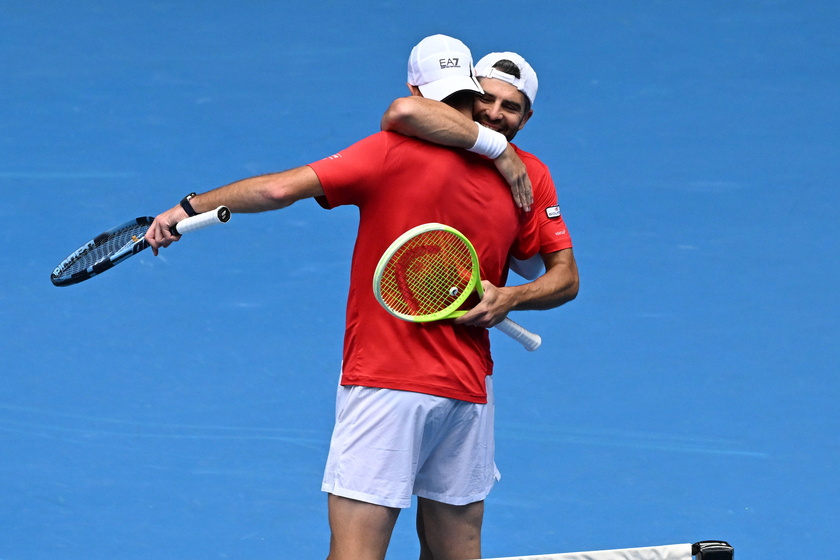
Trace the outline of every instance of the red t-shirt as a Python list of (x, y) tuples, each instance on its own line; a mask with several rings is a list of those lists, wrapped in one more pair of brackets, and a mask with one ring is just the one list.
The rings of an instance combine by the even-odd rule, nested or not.
[(459, 230), (475, 245), (481, 265), (481, 276), (495, 285), (505, 285), (508, 254), (525, 259), (539, 252), (539, 242), (534, 220), (516, 209), (509, 188), (490, 160), (463, 150), (449, 149), (390, 132), (379, 132), (330, 157), (309, 165), (318, 176), (326, 195), (321, 204), (328, 208), (355, 204), (360, 210), (359, 229), (352, 260), (341, 383), (425, 393), (477, 403), (486, 403), (485, 376), (492, 374), (488, 329), (455, 325), (450, 319), (428, 323), (411, 323), (394, 317), (382, 308), (373, 295), (373, 274), (380, 257), (393, 241), (408, 229), (427, 222), (443, 223)]
[(534, 200), (532, 207), (540, 238), (540, 254), (546, 254), (565, 249), (572, 248), (572, 240), (560, 211), (554, 182), (546, 165), (533, 155), (520, 149), (514, 145), (515, 150), (525, 165), (532, 185)]

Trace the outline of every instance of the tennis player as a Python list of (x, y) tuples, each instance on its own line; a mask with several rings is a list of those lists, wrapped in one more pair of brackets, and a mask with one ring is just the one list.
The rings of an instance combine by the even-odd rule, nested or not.
[[(540, 254), (524, 261), (511, 257), (511, 268), (531, 282), (520, 286), (490, 287), (481, 305), (460, 319), (464, 324), (481, 324), (487, 318), (516, 309), (547, 309), (561, 305), (576, 297), (579, 281), (570, 235), (560, 212), (554, 183), (547, 166), (533, 155), (509, 143), (531, 118), (538, 87), (537, 74), (527, 61), (515, 52), (490, 53), (478, 62), (475, 70), (484, 92), (474, 98), (473, 114), (469, 116), (431, 98), (420, 96), (409, 86), (412, 96), (395, 100), (383, 116), (381, 123), (382, 128), (443, 145), (471, 149), (478, 145), (506, 144), (506, 157), (496, 159), (496, 165), (515, 191), (533, 189), (534, 220), (538, 222), (540, 241)], [(430, 558), (436, 558), (426, 551), (424, 535), (424, 504), (419, 501), (417, 515), (418, 534), (423, 552)], [(524, 162), (527, 178), (521, 178), (522, 169), (515, 166), (518, 161)], [(521, 159), (514, 158), (508, 153), (512, 149)]]
[[(411, 96), (395, 100), (382, 118), (381, 128), (453, 147), (470, 148), (494, 131), (510, 142), (531, 118), (538, 89), (538, 77), (530, 64), (521, 56), (512, 52), (495, 52), (485, 56), (476, 65), (476, 73), (484, 93), (475, 97), (472, 118), (430, 98)], [(482, 302), (486, 305), (461, 319), (468, 324), (482, 324), (482, 312), (492, 315), (513, 310), (554, 308), (576, 297), (578, 286), (578, 271), (568, 230), (560, 212), (555, 185), (547, 166), (532, 154), (510, 144), (524, 163), (532, 185), (535, 215), (540, 233), (540, 256), (524, 261), (511, 259), (511, 267), (531, 283), (494, 290)], [(497, 160), (497, 167), (504, 162)]]
[[(330, 528), (330, 560), (384, 560), (396, 518), (416, 494), (422, 515), (423, 558), (439, 560), (480, 558), (484, 500), (498, 477), (494, 459), (492, 361), (487, 328), (503, 320), (504, 313), (483, 312), (479, 327), (452, 321), (419, 324), (397, 320), (378, 305), (371, 289), (376, 262), (392, 241), (408, 229), (426, 222), (446, 223), (462, 231), (476, 245), (487, 287), (504, 286), (509, 253), (524, 259), (537, 253), (540, 244), (533, 219), (514, 205), (509, 188), (491, 160), (477, 153), (439, 146), (391, 132), (379, 132), (321, 161), (284, 172), (248, 178), (201, 194), (188, 195), (179, 204), (158, 216), (146, 236), (155, 253), (178, 239), (169, 228), (189, 215), (226, 205), (234, 212), (258, 212), (284, 208), (303, 198), (315, 198), (326, 208), (354, 204), (360, 211), (359, 227), (351, 268), (342, 369), (336, 404), (336, 421), (321, 489), (327, 492)], [(474, 77), (471, 53), (463, 42), (438, 34), (423, 40), (411, 51), (408, 81), (431, 99), (440, 100), (471, 117), (473, 97), (483, 91)]]

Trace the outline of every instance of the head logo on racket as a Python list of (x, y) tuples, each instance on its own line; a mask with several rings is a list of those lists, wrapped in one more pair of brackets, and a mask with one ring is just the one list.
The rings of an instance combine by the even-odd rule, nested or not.
[[(471, 242), (455, 228), (440, 223), (427, 223), (411, 229), (395, 240), (382, 256), (375, 270), (373, 284), (374, 296), (388, 312), (401, 319), (413, 322), (426, 322), (459, 317), (467, 312), (461, 308), (473, 291), (481, 298), (483, 294), (478, 256)], [(519, 342), (531, 352), (542, 344), (539, 336), (526, 330), (508, 318), (495, 327)]]

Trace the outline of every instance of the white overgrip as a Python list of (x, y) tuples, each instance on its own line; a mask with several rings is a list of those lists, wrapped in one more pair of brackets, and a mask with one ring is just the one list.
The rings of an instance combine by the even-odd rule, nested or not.
[(230, 218), (231, 213), (228, 208), (220, 205), (217, 209), (186, 218), (175, 225), (175, 232), (180, 235), (208, 227), (214, 225), (227, 222)]
[(541, 344), (541, 337), (537, 334), (531, 332), (525, 329), (510, 319), (506, 318), (500, 323), (494, 326), (495, 327), (521, 344), (527, 351), (535, 351)]

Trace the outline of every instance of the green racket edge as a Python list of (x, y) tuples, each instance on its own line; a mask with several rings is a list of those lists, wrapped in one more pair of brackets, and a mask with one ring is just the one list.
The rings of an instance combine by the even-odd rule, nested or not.
[[(373, 279), (373, 289), (375, 297), (385, 310), (396, 317), (409, 322), (423, 323), (458, 317), (466, 312), (457, 310), (476, 289), (480, 289), (478, 263), (478, 258), (474, 247), (467, 237), (453, 227), (441, 223), (430, 222), (412, 228), (401, 235), (386, 249), (376, 266)], [(463, 241), (470, 251), (473, 267), (473, 273), (468, 284), (458, 297), (447, 307), (437, 312), (423, 315), (410, 315), (401, 313), (393, 309), (385, 302), (380, 290), (381, 281), (387, 264), (397, 251), (411, 239), (419, 235), (431, 231), (445, 231), (454, 235)]]

